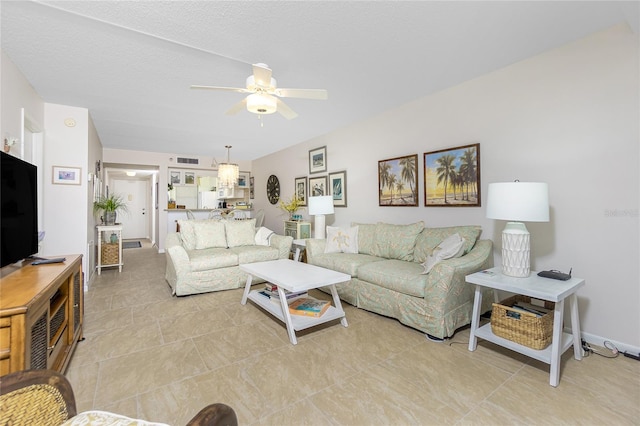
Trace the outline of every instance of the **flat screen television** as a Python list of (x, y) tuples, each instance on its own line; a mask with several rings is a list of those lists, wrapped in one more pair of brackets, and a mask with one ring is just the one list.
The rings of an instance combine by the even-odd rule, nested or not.
[(37, 170), (36, 166), (8, 154), (0, 151), (1, 158), (0, 167), (1, 182), (0, 189), (0, 254), (1, 262), (0, 267), (15, 263), (38, 252), (38, 225), (37, 202)]

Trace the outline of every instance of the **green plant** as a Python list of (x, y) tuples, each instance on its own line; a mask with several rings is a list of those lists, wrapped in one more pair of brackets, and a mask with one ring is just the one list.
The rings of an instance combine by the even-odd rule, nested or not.
[(125, 201), (120, 195), (112, 194), (107, 197), (100, 197), (93, 205), (94, 213), (99, 213), (100, 211), (111, 212), (116, 212), (120, 211), (125, 212), (129, 212)]

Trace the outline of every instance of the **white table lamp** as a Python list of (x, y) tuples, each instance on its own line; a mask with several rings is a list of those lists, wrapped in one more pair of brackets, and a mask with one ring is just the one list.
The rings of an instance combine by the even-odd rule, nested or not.
[(319, 239), (325, 239), (325, 215), (334, 213), (333, 196), (317, 196), (308, 198), (309, 207), (308, 208), (309, 214), (315, 216), (314, 229), (314, 238)]
[(487, 206), (487, 214), (488, 218), (508, 221), (502, 233), (502, 268), (503, 274), (514, 277), (528, 277), (530, 273), (530, 234), (523, 222), (549, 222), (548, 184), (544, 183), (514, 181), (516, 182), (494, 183), (488, 185)]

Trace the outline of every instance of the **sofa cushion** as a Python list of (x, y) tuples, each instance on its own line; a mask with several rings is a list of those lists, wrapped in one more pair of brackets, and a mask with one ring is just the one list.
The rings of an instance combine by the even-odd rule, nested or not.
[(204, 249), (217, 247), (218, 248), (227, 248), (227, 243), (225, 231), (225, 225), (220, 221), (214, 221), (208, 220), (206, 221), (193, 221), (192, 228), (195, 235), (195, 249)]
[(423, 269), (421, 265), (413, 262), (409, 262), (393, 259), (361, 265), (358, 269), (358, 279), (391, 290), (404, 294), (420, 298), (424, 297), (425, 288), (429, 276), (422, 274)]
[(424, 222), (417, 222), (417, 223), (406, 225), (396, 225), (384, 223), (378, 223), (376, 227), (375, 242), (373, 255), (390, 259), (412, 261), (415, 255), (413, 255), (416, 237), (424, 228)]
[(194, 250), (196, 246), (196, 240), (195, 233), (193, 227), (194, 220), (178, 220), (178, 224), (180, 231), (180, 235), (183, 245), (186, 250)]
[(328, 253), (326, 254), (318, 254), (313, 257), (313, 264), (322, 267), (351, 275), (353, 279), (358, 276), (358, 271), (361, 266), (370, 263), (383, 261), (384, 259), (370, 255), (345, 253)]
[(255, 245), (255, 219), (251, 219), (249, 220), (230, 220), (224, 221), (226, 228), (226, 235), (228, 247), (249, 246)]
[(435, 265), (441, 261), (452, 258), (456, 258), (462, 256), (464, 252), (464, 248), (463, 247), (465, 240), (461, 238), (459, 234), (455, 233), (444, 240), (438, 245), (422, 264), (424, 268), (423, 274), (428, 274)]
[(325, 249), (325, 253), (358, 253), (358, 227), (343, 228), (327, 226), (327, 235)]
[(189, 257), (190, 265), (192, 271), (204, 271), (233, 266), (237, 266), (239, 261), (237, 253), (225, 248), (211, 248), (207, 249), (186, 251)]
[(252, 246), (239, 246), (228, 249), (237, 255), (239, 264), (245, 264), (264, 261), (277, 260), (279, 255), (279, 250), (276, 248), (259, 245)]
[(468, 226), (460, 226), (436, 228), (425, 228), (417, 237), (415, 242), (414, 257), (414, 261), (420, 263), (425, 262), (427, 258), (439, 244), (451, 235), (458, 233), (465, 241), (463, 245), (463, 256), (471, 251), (480, 235), (482, 230), (480, 226), (470, 225)]
[(354, 222), (350, 225), (353, 227), (358, 227), (358, 253), (369, 255), (374, 255), (374, 250), (375, 240), (376, 224), (363, 224)]

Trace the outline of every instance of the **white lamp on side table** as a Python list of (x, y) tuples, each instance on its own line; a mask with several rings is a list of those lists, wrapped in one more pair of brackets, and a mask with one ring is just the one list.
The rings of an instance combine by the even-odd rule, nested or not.
[(309, 214), (315, 216), (314, 227), (314, 238), (319, 239), (325, 239), (325, 215), (334, 213), (333, 196), (317, 196), (315, 197), (309, 197), (308, 201), (309, 203)]
[(488, 185), (487, 206), (487, 218), (509, 221), (502, 232), (502, 271), (504, 275), (515, 277), (528, 277), (530, 273), (530, 234), (523, 222), (549, 222), (548, 184), (544, 183), (515, 181), (503, 183), (492, 183)]

